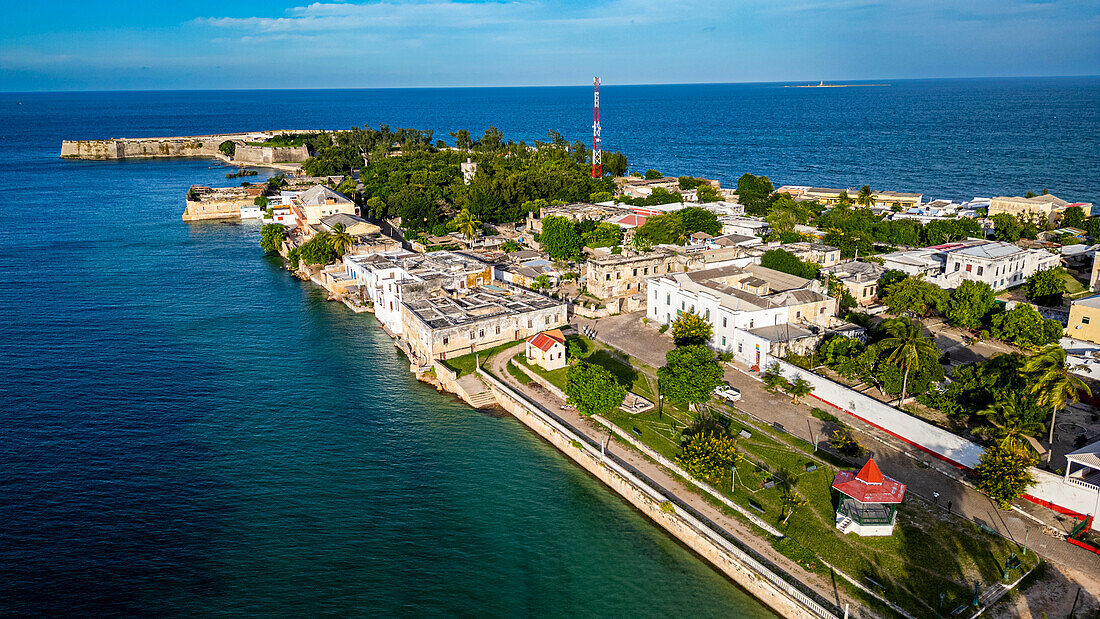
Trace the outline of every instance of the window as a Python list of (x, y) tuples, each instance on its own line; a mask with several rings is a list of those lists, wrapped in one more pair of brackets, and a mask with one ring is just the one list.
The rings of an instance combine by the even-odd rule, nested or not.
[(972, 266), (971, 264), (967, 264), (965, 267), (965, 271), (967, 272), (971, 272), (972, 270)]
[(1084, 324), (1089, 324), (1090, 322), (1090, 318), (1088, 317), (1082, 317), (1081, 321), (1083, 325)]
[(819, 310), (819, 314), (823, 315), (825, 312), (825, 308), (823, 307), (822, 306)]
[(954, 264), (954, 271), (958, 271), (960, 269), (961, 263), (957, 262), (955, 263)]
[(545, 319), (545, 324), (548, 325), (551, 323), (551, 318), (550, 316), (546, 316)]
[(611, 275), (609, 272), (607, 275), (606, 273), (605, 281), (611, 281)]
[(722, 345), (725, 346), (726, 344), (726, 338), (724, 335), (722, 338)]
[(648, 275), (649, 273), (649, 269), (650, 268), (646, 267), (643, 270), (643, 275)]
[(802, 318), (801, 317), (801, 311), (796, 311), (796, 319)]
[(449, 342), (449, 338), (448, 337), (444, 337), (443, 340), (443, 345), (447, 346)]
[(501, 331), (501, 329), (499, 325), (497, 327), (496, 325), (495, 331), (497, 335), (500, 335)]
[(722, 322), (722, 324), (723, 328), (727, 327), (727, 317), (723, 317)]
[(739, 353), (743, 352), (743, 344), (739, 342), (738, 345), (738, 351)]
[(616, 272), (616, 278), (617, 280), (621, 280), (622, 274), (621, 272)]
[(638, 274), (638, 269), (636, 268), (635, 267), (632, 271), (632, 276), (636, 277)]
[(484, 329), (480, 329), (482, 330), (479, 330), (479, 338), (484, 338)]
[(710, 317), (710, 312), (709, 308), (705, 310), (705, 318), (709, 323)]
[(670, 305), (671, 299), (670, 294), (666, 294), (666, 305)]
[(533, 327), (533, 323), (532, 319), (528, 319), (527, 324), (527, 326), (529, 329)]
[(750, 329), (754, 328), (754, 320), (752, 319), (750, 319), (749, 327)]
[(977, 275), (981, 276), (982, 274), (983, 276), (984, 267), (980, 266), (978, 266), (977, 271)]

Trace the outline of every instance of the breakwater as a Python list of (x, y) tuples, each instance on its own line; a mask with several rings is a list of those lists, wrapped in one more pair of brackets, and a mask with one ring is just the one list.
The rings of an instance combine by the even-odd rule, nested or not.
[[(81, 140), (62, 140), (60, 157), (65, 159), (114, 160), (137, 158), (174, 158), (193, 157), (214, 158), (236, 165), (258, 165), (299, 164), (310, 157), (306, 145), (288, 146), (265, 146), (264, 142), (279, 135), (299, 133), (316, 133), (318, 130), (276, 130), (265, 131), (189, 136), (139, 138), (120, 138)], [(232, 156), (223, 153), (220, 147), (226, 141), (235, 145)]]

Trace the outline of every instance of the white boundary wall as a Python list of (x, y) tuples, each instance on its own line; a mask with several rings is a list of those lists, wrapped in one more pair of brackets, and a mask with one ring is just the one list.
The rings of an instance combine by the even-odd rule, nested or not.
[[(972, 469), (976, 467), (984, 450), (981, 446), (921, 420), (893, 407), (816, 374), (780, 360), (774, 360), (784, 377), (791, 381), (800, 375), (813, 386), (813, 396), (846, 412), (886, 432), (961, 468)], [(1096, 515), (1098, 492), (1084, 487), (1065, 482), (1063, 477), (1033, 467), (1031, 473), (1036, 482), (1025, 497), (1038, 504), (1057, 511)]]

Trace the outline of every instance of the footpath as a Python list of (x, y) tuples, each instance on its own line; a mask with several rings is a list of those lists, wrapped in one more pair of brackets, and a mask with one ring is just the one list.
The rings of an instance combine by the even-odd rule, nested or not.
[[(1045, 529), (1067, 532), (1072, 523), (1071, 519), (1022, 500), (1012, 511), (999, 510), (990, 499), (972, 486), (958, 469), (854, 417), (823, 403), (817, 404), (840, 418), (845, 424), (870, 439), (861, 441), (874, 455), (877, 464), (888, 474), (907, 485), (907, 495), (915, 495), (998, 533), (1036, 552), (1095, 598), (1100, 598), (1100, 556), (1045, 533)], [(779, 424), (787, 432), (818, 446), (827, 443), (828, 423), (809, 415), (810, 405), (793, 403), (789, 397), (767, 391), (759, 377), (745, 367), (736, 365), (725, 370), (725, 379), (741, 391), (742, 399), (735, 408), (767, 424)], [(598, 340), (654, 367), (662, 367), (665, 362), (665, 353), (673, 348), (671, 339), (641, 322), (644, 313), (638, 312), (594, 320), (578, 318), (573, 326), (594, 329)], [(934, 491), (939, 493), (938, 500), (933, 501)]]
[[(628, 446), (611, 439), (608, 428), (582, 416), (570, 407), (563, 408), (561, 399), (535, 383), (521, 384), (505, 369), (510, 358), (523, 351), (521, 346), (494, 354), (487, 363), (488, 369), (509, 387), (525, 396), (593, 443), (606, 446), (607, 454), (636, 475), (641, 477), (677, 502), (688, 506), (705, 520), (742, 542), (760, 540), (760, 533), (750, 525), (729, 515), (706, 500), (696, 488), (690, 486), (683, 480)], [(753, 551), (839, 607), (850, 605), (852, 617), (871, 617), (876, 616), (859, 600), (848, 596), (831, 581), (817, 574), (808, 572), (767, 544), (750, 544)]]

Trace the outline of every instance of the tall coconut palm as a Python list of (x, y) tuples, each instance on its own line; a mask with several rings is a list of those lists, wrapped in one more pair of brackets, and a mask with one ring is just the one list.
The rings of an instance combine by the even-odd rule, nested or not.
[(1018, 394), (998, 401), (979, 413), (996, 426), (997, 443), (1002, 448), (1010, 450), (1028, 450), (1029, 444), (1026, 437), (1035, 435), (1043, 431), (1044, 427), (1043, 423), (1029, 415), (1028, 406)]
[(345, 224), (341, 222), (334, 225), (331, 240), (332, 246), (339, 256), (343, 256), (354, 244), (354, 239), (346, 230)]
[(1052, 414), (1049, 427), (1048, 450), (1048, 463), (1052, 451), (1054, 431), (1057, 412), (1080, 399), (1079, 392), (1083, 392), (1091, 396), (1091, 390), (1082, 379), (1071, 373), (1072, 368), (1067, 362), (1067, 352), (1056, 344), (1048, 346), (1028, 359), (1021, 369), (1021, 373), (1031, 380), (1031, 393), (1040, 407), (1050, 407)]
[(471, 248), (478, 232), (481, 230), (482, 222), (476, 219), (467, 208), (458, 213), (454, 221), (456, 228), (466, 237), (469, 247)]
[(856, 200), (857, 204), (861, 205), (868, 208), (875, 206), (875, 199), (869, 185), (864, 185), (857, 194)]
[(935, 356), (937, 351), (933, 342), (924, 336), (919, 322), (912, 321), (907, 318), (901, 317), (884, 321), (883, 328), (889, 336), (881, 341), (884, 350), (890, 351), (887, 362), (895, 365), (904, 372), (901, 397), (898, 402), (899, 406), (904, 402), (907, 394), (908, 379), (912, 370), (920, 370), (920, 356)]

